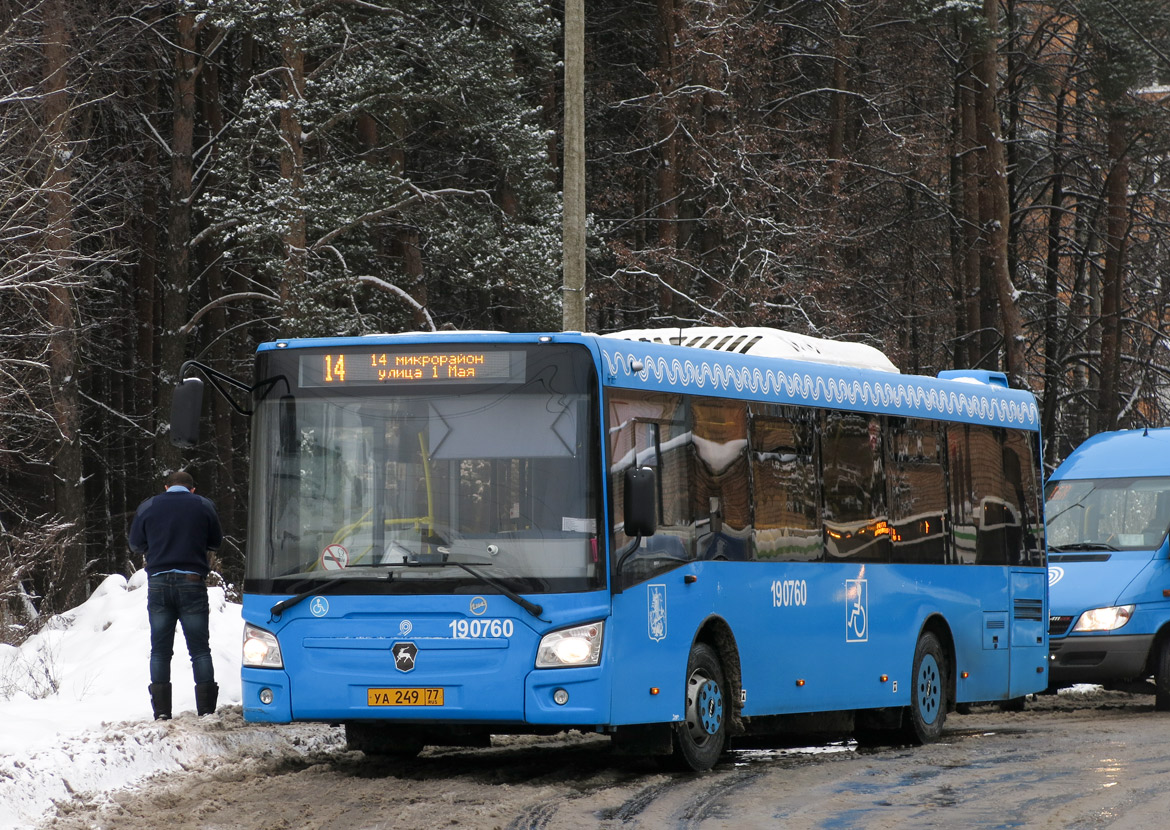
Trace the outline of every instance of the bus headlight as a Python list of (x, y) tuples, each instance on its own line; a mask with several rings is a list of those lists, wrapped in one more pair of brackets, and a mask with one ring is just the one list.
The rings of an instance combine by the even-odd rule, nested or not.
[(596, 622), (548, 633), (541, 639), (535, 663), (535, 668), (554, 668), (599, 665), (602, 646), (604, 622)]
[(242, 653), (242, 664), (247, 667), (270, 668), (280, 669), (284, 667), (279, 643), (275, 635), (265, 630), (245, 623), (243, 638)]
[(1079, 632), (1092, 632), (1111, 631), (1121, 628), (1130, 620), (1135, 606), (1131, 605), (1120, 606), (1092, 609), (1083, 613), (1076, 624), (1073, 630)]

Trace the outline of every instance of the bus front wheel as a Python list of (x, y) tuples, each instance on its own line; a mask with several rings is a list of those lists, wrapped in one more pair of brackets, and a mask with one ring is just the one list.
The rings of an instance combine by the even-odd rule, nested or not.
[(907, 721), (905, 725), (906, 738), (914, 744), (923, 744), (933, 742), (939, 738), (946, 718), (948, 681), (946, 656), (943, 648), (935, 634), (926, 631), (918, 638), (913, 661), (911, 699)]
[(1155, 711), (1170, 711), (1170, 636), (1163, 636), (1158, 647), (1158, 653), (1156, 658), (1154, 679), (1155, 683)]
[(674, 735), (676, 758), (684, 768), (696, 771), (709, 770), (724, 752), (727, 742), (727, 720), (729, 704), (722, 666), (714, 649), (703, 643), (695, 643), (688, 659), (684, 722), (676, 725)]

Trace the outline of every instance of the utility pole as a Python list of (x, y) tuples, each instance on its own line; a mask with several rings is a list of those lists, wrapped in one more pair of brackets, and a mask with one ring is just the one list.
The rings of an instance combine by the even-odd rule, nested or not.
[(585, 327), (585, 164), (584, 141), (584, 0), (565, 0), (564, 49), (564, 151), (562, 237), (563, 299), (563, 331), (583, 331)]

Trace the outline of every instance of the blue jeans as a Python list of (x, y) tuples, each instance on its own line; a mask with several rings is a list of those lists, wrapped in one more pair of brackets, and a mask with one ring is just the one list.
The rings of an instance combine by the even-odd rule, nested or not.
[(181, 573), (168, 573), (149, 576), (147, 604), (151, 635), (150, 678), (152, 683), (169, 683), (176, 624), (181, 623), (192, 665), (195, 683), (209, 683), (214, 681), (213, 664), (209, 642), (209, 604), (204, 579)]

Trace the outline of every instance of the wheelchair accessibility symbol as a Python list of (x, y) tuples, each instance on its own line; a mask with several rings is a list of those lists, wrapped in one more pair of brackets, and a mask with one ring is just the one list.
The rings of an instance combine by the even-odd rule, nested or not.
[(316, 617), (323, 617), (328, 613), (329, 607), (329, 603), (324, 597), (316, 596), (310, 602), (309, 609), (312, 615)]
[(845, 600), (846, 604), (846, 642), (868, 642), (867, 618), (868, 598), (867, 580), (863, 579), (846, 580)]

